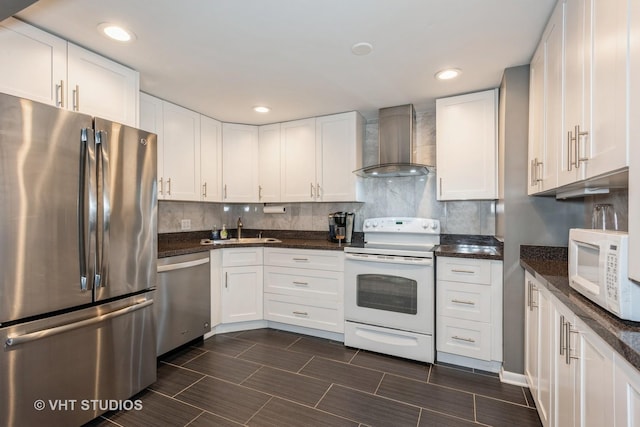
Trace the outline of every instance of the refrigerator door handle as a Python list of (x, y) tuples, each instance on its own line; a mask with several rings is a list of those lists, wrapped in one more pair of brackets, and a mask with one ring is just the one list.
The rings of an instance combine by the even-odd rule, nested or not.
[(80, 286), (82, 291), (92, 290), (94, 283), (93, 275), (95, 267), (95, 248), (97, 211), (96, 211), (95, 160), (94, 135), (92, 129), (81, 129), (81, 141), (79, 173), (78, 216), (79, 238), (79, 256)]
[(110, 163), (108, 147), (108, 132), (100, 130), (96, 132), (96, 145), (99, 156), (99, 172), (98, 176), (101, 182), (101, 187), (102, 191), (101, 198), (101, 213), (102, 217), (101, 226), (98, 231), (99, 235), (97, 249), (96, 288), (101, 286), (105, 288), (108, 284), (108, 270), (109, 262), (108, 258), (110, 241), (109, 238), (111, 210), (110, 203), (110, 188), (109, 184), (110, 170)]
[(153, 304), (153, 299), (145, 300), (118, 310), (98, 316), (73, 323), (63, 325), (51, 328), (16, 336), (8, 337), (5, 344), (10, 347), (26, 343), (71, 331), (96, 324), (142, 309)]

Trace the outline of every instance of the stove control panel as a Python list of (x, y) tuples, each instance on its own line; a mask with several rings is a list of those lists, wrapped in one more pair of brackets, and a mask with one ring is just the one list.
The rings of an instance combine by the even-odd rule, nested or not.
[(440, 225), (439, 220), (434, 219), (410, 217), (384, 217), (382, 218), (375, 218), (365, 219), (363, 229), (364, 233), (373, 232), (402, 233), (435, 234), (440, 234)]

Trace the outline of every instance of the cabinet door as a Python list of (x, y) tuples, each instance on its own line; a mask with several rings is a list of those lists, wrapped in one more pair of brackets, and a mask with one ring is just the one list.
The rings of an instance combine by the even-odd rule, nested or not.
[(259, 127), (259, 188), (258, 201), (263, 203), (278, 202), (281, 200), (280, 190), (281, 182), (281, 150), (280, 123)]
[(362, 159), (362, 154), (359, 150), (358, 140), (362, 138), (364, 122), (362, 116), (355, 112), (320, 117), (316, 118), (316, 170), (317, 176), (316, 199), (320, 201), (357, 201), (356, 186), (357, 176), (352, 172), (361, 167)]
[[(630, 156), (628, 200), (629, 206), (629, 218), (633, 218), (629, 222), (629, 250), (628, 259), (629, 277), (640, 283), (640, 263), (635, 261), (640, 259), (640, 215), (640, 145), (637, 139), (640, 134), (640, 120), (635, 119), (629, 121), (629, 134), (635, 136), (635, 142), (629, 144)], [(629, 94), (640, 94), (640, 2), (630, 2), (630, 67), (630, 81)], [(629, 96), (629, 117), (640, 118), (640, 96)]]
[(524, 371), (527, 382), (532, 394), (535, 397), (538, 387), (538, 321), (539, 315), (538, 308), (534, 291), (535, 289), (535, 281), (528, 271), (525, 275), (525, 366)]
[(168, 199), (190, 201), (199, 201), (201, 197), (200, 176), (200, 114), (167, 102), (163, 102), (163, 110), (164, 150), (163, 157), (164, 197)]
[(158, 183), (157, 187), (158, 199), (165, 199), (164, 182), (164, 143), (163, 120), (163, 101), (160, 99), (141, 92), (139, 96), (140, 100), (140, 128), (149, 132), (154, 132), (157, 136), (157, 177)]
[(548, 426), (552, 412), (552, 392), (554, 385), (552, 377), (553, 365), (553, 345), (552, 314), (552, 302), (550, 294), (547, 289), (538, 284), (537, 299), (539, 313), (538, 364), (539, 374), (537, 395), (538, 397), (537, 403), (538, 411), (543, 424)]
[(201, 131), (200, 140), (200, 174), (201, 196), (201, 201), (220, 202), (222, 199), (222, 123), (206, 116), (200, 116)]
[(542, 171), (544, 167), (549, 167), (544, 162), (543, 158), (545, 139), (544, 119), (545, 103), (545, 43), (541, 42), (533, 57), (530, 66), (529, 116), (528, 167), (528, 184), (527, 191), (528, 195), (537, 194), (542, 188)]
[(230, 323), (263, 319), (263, 266), (248, 266), (246, 267), (232, 267), (223, 269), (222, 303), (222, 323)]
[(590, 133), (587, 137), (588, 142), (584, 156), (589, 159), (585, 163), (587, 177), (593, 177), (628, 166), (627, 114), (627, 105), (628, 37), (627, 25), (628, 13), (628, 5), (636, 1), (616, 0), (591, 0), (591, 54), (590, 104), (591, 110)]
[(629, 364), (619, 356), (615, 355), (614, 367), (615, 371), (615, 425), (618, 427), (630, 427), (637, 426), (640, 421), (640, 372)]
[(67, 90), (68, 108), (135, 127), (138, 125), (139, 76), (138, 72), (73, 44), (68, 43), (68, 79)]
[(223, 202), (258, 202), (258, 126), (223, 123), (222, 133), (223, 149)]
[(553, 351), (555, 387), (554, 392), (554, 411), (552, 425), (559, 426), (574, 426), (576, 417), (576, 408), (575, 404), (576, 398), (576, 361), (570, 357), (575, 355), (569, 353), (567, 349), (567, 343), (570, 338), (575, 343), (575, 337), (566, 335), (568, 328), (575, 324), (575, 317), (571, 311), (561, 304), (555, 303), (553, 309), (553, 329), (551, 345)]
[(306, 202), (316, 200), (317, 183), (316, 176), (316, 149), (315, 118), (281, 123), (282, 175), (281, 189), (283, 201), (292, 202)]
[(67, 65), (66, 60), (67, 42), (61, 39), (15, 19), (9, 18), (0, 23), (0, 88), (0, 92), (6, 93), (51, 105), (65, 107), (64, 86), (67, 76)]
[(613, 364), (613, 350), (589, 328), (583, 322), (578, 320), (576, 325), (577, 337), (573, 353), (577, 358), (578, 379), (577, 384), (577, 401), (578, 411), (576, 425), (581, 426), (602, 426), (611, 425), (614, 415), (614, 394), (613, 379), (614, 375)]
[(437, 166), (438, 190), (438, 200), (497, 199), (497, 101), (498, 91), (496, 89), (487, 91), (436, 100)]

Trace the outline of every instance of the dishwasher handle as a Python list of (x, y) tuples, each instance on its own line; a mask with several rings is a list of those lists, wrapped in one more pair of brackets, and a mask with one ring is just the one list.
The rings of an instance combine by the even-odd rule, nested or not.
[(176, 270), (188, 268), (209, 263), (209, 257), (196, 260), (164, 265), (157, 266), (157, 271), (158, 273)]

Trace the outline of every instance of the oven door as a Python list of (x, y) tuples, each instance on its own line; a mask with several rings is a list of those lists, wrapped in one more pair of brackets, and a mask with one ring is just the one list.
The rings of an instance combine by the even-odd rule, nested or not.
[(434, 271), (432, 258), (397, 257), (393, 256), (349, 253), (345, 255), (345, 320), (407, 331), (432, 334), (434, 329)]

